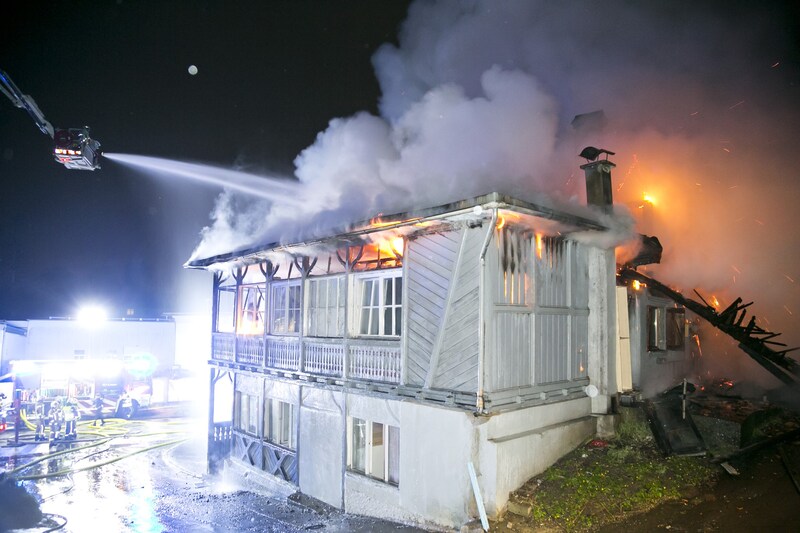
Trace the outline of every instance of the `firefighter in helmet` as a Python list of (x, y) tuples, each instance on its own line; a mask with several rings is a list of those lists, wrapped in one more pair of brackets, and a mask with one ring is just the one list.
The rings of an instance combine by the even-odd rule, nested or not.
[(65, 424), (64, 439), (74, 440), (77, 436), (77, 423), (80, 418), (80, 413), (77, 407), (77, 401), (73, 398), (68, 398), (64, 403), (62, 408), (64, 424)]
[(63, 410), (65, 401), (62, 398), (58, 397), (52, 402), (50, 409), (50, 440), (53, 441), (61, 439), (64, 422), (64, 414)]

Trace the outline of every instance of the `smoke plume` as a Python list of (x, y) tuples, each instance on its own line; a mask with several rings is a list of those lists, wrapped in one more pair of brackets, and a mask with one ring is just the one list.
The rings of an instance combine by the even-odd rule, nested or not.
[[(797, 238), (792, 231), (800, 222), (793, 200), (800, 198), (793, 143), (800, 133), (797, 100), (798, 65), (787, 21), (797, 19), (779, 4), (757, 10), (744, 3), (697, 3), (563, 2), (496, 0), (414, 2), (401, 26), (397, 46), (386, 44), (376, 51), (372, 60), (381, 88), (380, 117), (363, 112), (334, 120), (295, 160), (295, 178), (305, 185), (301, 207), (261, 200), (242, 212), (229, 191), (221, 197), (195, 258), (230, 251), (241, 244), (296, 239), (297, 220), (304, 220), (305, 230), (324, 231), (383, 212), (428, 206), (494, 191), (526, 198), (541, 192), (561, 202), (583, 203), (584, 185), (577, 155), (587, 144), (615, 151), (615, 203), (628, 208), (637, 221), (637, 231), (658, 236), (665, 248), (663, 263), (650, 273), (690, 294), (693, 287), (716, 295), (724, 305), (736, 296), (758, 300), (752, 310), (769, 321), (763, 326), (786, 333), (787, 343), (799, 345), (800, 285)], [(573, 116), (602, 109), (609, 121), (603, 130), (573, 129)]]

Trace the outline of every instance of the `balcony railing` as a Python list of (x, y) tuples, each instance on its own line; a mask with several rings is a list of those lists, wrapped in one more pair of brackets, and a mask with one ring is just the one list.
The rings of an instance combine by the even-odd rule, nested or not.
[[(301, 340), (296, 337), (247, 335), (236, 336), (232, 333), (214, 333), (212, 358), (216, 360), (242, 363), (258, 367), (280, 370), (284, 370), (328, 377), (344, 377), (344, 344), (342, 339), (327, 339), (309, 338)], [(400, 344), (399, 340), (381, 340), (372, 342), (363, 340), (354, 340), (349, 349), (348, 378), (364, 380), (399, 383), (401, 371)], [(304, 363), (301, 369), (301, 351)]]
[(342, 376), (343, 358), (344, 351), (341, 343), (306, 342), (304, 346), (305, 348), (305, 371), (314, 374), (319, 374), (331, 376)]
[(350, 347), (350, 355), (349, 374), (352, 378), (398, 383), (400, 380), (400, 348), (394, 346), (359, 345)]

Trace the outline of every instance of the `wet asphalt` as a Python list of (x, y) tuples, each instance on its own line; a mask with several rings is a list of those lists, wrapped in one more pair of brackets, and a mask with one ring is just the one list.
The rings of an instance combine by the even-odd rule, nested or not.
[(44, 518), (36, 527), (17, 531), (43, 533), (47, 531), (75, 532), (295, 532), (312, 531), (335, 532), (422, 532), (427, 530), (372, 518), (343, 513), (323, 505), (307, 506), (269, 492), (264, 488), (227, 473), (217, 476), (205, 475), (205, 422), (187, 418), (108, 422), (105, 428), (94, 428), (84, 421), (80, 426), (76, 442), (59, 444), (35, 443), (30, 432), (21, 432), (20, 440), (25, 446), (13, 446), (8, 434), (0, 434), (0, 471), (9, 472), (38, 502)]

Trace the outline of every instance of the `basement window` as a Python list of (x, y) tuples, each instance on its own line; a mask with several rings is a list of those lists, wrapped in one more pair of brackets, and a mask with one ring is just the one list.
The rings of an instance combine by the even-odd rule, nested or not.
[(347, 422), (348, 426), (347, 441), (347, 465), (349, 470), (395, 486), (399, 486), (399, 428), (397, 427), (353, 417), (348, 417)]
[(683, 350), (685, 345), (685, 310), (678, 308), (671, 308), (667, 310), (666, 319), (666, 348), (669, 350)]
[(293, 404), (274, 399), (266, 399), (264, 415), (265, 439), (270, 442), (288, 449), (296, 450), (296, 434), (295, 430), (296, 412), (296, 406)]
[(236, 390), (234, 400), (234, 427), (238, 430), (256, 436), (259, 434), (258, 422), (259, 420), (258, 396), (247, 394)]
[(355, 279), (355, 301), (358, 306), (356, 310), (357, 317), (355, 321), (358, 335), (369, 336), (396, 337), (401, 335), (402, 299), (402, 272), (398, 269), (360, 276)]

